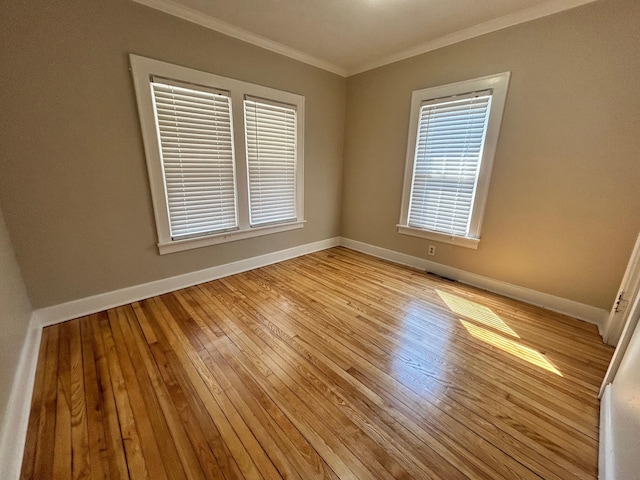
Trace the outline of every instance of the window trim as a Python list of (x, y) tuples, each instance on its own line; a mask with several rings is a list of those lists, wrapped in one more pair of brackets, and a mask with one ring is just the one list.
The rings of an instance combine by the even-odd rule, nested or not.
[[(249, 148), (252, 137), (255, 142), (258, 135), (259, 127), (250, 134), (249, 117), (247, 114), (247, 103), (252, 102), (263, 105), (289, 110), (294, 112), (295, 137), (294, 142), (296, 142), (295, 149), (297, 158), (297, 133), (299, 120), (297, 105), (254, 96), (245, 94), (243, 101), (243, 116), (244, 136), (245, 146)], [(249, 224), (252, 228), (263, 227), (290, 222), (292, 220), (272, 220), (269, 222), (252, 221), (252, 215), (259, 216), (257, 212), (252, 212), (251, 175), (251, 155), (247, 154), (247, 178), (249, 213)], [(298, 164), (297, 160), (293, 163), (294, 179), (297, 173)], [(261, 163), (261, 155), (257, 153), (256, 158), (258, 165)], [(297, 206), (294, 198), (294, 209), (295, 217), (297, 218)], [(262, 198), (260, 192), (255, 192), (255, 198)], [(258, 117), (252, 117), (254, 122), (259, 123)], [(259, 149), (259, 143), (253, 147)], [(254, 112), (259, 108), (256, 105)], [(263, 137), (262, 141), (268, 140)]]
[[(412, 92), (410, 116), (400, 218), (397, 228), (399, 233), (429, 239), (473, 249), (477, 249), (480, 241), (480, 232), (485, 209), (493, 163), (502, 120), (510, 76), (510, 72), (502, 73), (440, 86), (426, 88)], [(471, 215), (469, 232), (468, 236), (458, 236), (415, 227), (408, 225), (409, 205), (411, 195), (420, 111), (423, 102), (454, 96), (472, 93), (470, 92), (492, 90), (492, 97), (483, 152)]]
[[(129, 54), (130, 62), (141, 127), (158, 239), (157, 244), (160, 254), (169, 253), (302, 228), (305, 222), (304, 213), (304, 96), (221, 76), (133, 54)], [(164, 175), (156, 127), (150, 79), (156, 76), (186, 84), (230, 92), (236, 176), (237, 229), (188, 238), (173, 240), (170, 232), (168, 207), (165, 192)], [(248, 172), (245, 138), (243, 98), (247, 95), (295, 105), (297, 110), (296, 209), (297, 217), (294, 221), (263, 226), (251, 227), (249, 223)]]

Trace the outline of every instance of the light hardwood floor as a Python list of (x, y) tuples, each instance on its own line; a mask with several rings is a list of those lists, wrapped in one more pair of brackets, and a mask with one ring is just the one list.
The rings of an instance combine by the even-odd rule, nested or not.
[(183, 478), (414, 479), (596, 479), (597, 470), (599, 386), (613, 350), (603, 345), (593, 325), (341, 248), (335, 248), (46, 328), (43, 334), (22, 473), (23, 479)]

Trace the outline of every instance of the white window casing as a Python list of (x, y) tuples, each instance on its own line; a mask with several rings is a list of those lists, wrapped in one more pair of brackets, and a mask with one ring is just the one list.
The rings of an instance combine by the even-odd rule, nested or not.
[[(299, 95), (220, 76), (131, 54), (130, 58), (145, 150), (158, 237), (158, 248), (162, 254), (300, 228), (304, 226), (303, 157), (304, 97)], [(247, 114), (246, 101), (257, 102), (258, 121), (253, 113)], [(275, 107), (275, 116), (268, 112)]]
[(488, 191), (489, 183), (507, 91), (510, 74), (508, 72), (472, 80), (414, 91), (412, 95), (410, 120), (401, 212), (398, 228), (399, 233), (416, 236), (476, 249), (480, 240), (480, 232)]

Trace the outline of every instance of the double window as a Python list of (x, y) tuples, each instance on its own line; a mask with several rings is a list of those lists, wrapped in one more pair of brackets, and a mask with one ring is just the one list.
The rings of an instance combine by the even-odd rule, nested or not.
[(488, 191), (489, 181), (506, 96), (509, 74), (505, 73), (477, 79), (413, 92), (401, 215), (398, 231), (404, 234), (422, 237), (476, 249), (480, 238), (480, 228)]
[(303, 138), (304, 98), (298, 95), (161, 62), (131, 54), (131, 62), (145, 147), (157, 228), (160, 254), (303, 227)]

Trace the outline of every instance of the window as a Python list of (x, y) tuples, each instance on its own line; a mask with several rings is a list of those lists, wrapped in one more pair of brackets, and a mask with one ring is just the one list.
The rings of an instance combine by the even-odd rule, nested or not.
[(177, 85), (164, 79), (153, 78), (151, 82), (155, 111), (155, 116), (163, 169), (171, 238), (178, 239), (237, 229), (235, 175), (231, 118), (231, 106), (228, 92), (217, 92)]
[(490, 174), (506, 97), (509, 72), (487, 77), (438, 87), (414, 91), (412, 95), (410, 126), (399, 232), (471, 248), (477, 248), (480, 238), (480, 228), (488, 190)]
[(130, 56), (146, 155), (158, 235), (158, 246), (161, 254), (294, 229), (303, 227), (303, 137), (304, 97), (289, 93), (137, 56)]
[(296, 109), (292, 106), (249, 97), (244, 100), (245, 127), (248, 167), (250, 210), (250, 224), (253, 226), (295, 220), (296, 214), (295, 182), (296, 178)]

